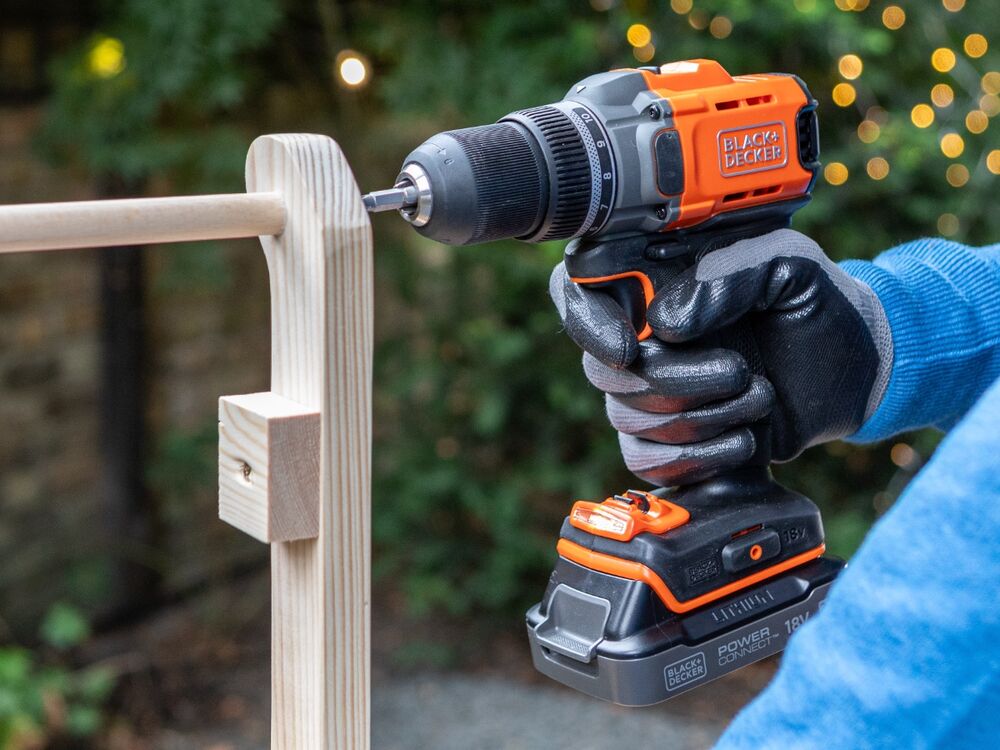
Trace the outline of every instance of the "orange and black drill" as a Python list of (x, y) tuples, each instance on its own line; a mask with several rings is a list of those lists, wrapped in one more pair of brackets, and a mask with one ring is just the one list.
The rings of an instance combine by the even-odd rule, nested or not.
[[(616, 70), (580, 80), (560, 102), (510, 113), (494, 124), (438, 133), (407, 156), (394, 187), (364, 196), (369, 211), (397, 209), (423, 236), (460, 246), (513, 237), (532, 242), (572, 238), (565, 253), (566, 270), (575, 282), (603, 288), (630, 314), (641, 341), (652, 334), (644, 313), (655, 292), (708, 251), (788, 226), (793, 213), (807, 202), (819, 168), (816, 104), (799, 78), (781, 73), (731, 77), (715, 60), (688, 60), (655, 67)], [(844, 563), (826, 556), (820, 512), (810, 500), (773, 482), (764, 450), (747, 467), (695, 484), (652, 491), (630, 490), (598, 502), (578, 501), (564, 522), (557, 547), (559, 558), (542, 601), (526, 614), (534, 664), (543, 673), (594, 696), (631, 706), (656, 703), (783, 649), (790, 634), (815, 611)]]

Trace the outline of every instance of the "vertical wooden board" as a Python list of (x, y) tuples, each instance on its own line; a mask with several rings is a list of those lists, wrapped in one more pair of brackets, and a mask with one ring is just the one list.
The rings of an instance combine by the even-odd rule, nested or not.
[(272, 544), (272, 748), (309, 750), (369, 748), (370, 516), (371, 391), (373, 263), (371, 227), (355, 181), (340, 148), (329, 138), (316, 135), (276, 135), (259, 137), (251, 146), (247, 164), (247, 192), (281, 192), (286, 206), (286, 227), (281, 236), (261, 237), (271, 277), (272, 333), (272, 392), (321, 412), (319, 535), (316, 539)]

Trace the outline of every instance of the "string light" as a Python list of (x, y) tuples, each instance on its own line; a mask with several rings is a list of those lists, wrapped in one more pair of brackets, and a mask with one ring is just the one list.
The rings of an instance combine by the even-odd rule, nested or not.
[(873, 143), (879, 138), (881, 130), (880, 126), (874, 120), (866, 119), (860, 123), (857, 129), (858, 138), (864, 143), (869, 144)]
[(348, 88), (355, 89), (361, 88), (367, 84), (369, 77), (369, 66), (364, 56), (353, 50), (342, 50), (337, 56), (335, 64), (338, 77), (341, 84)]
[(1000, 149), (995, 149), (990, 151), (986, 158), (986, 164), (989, 171), (994, 174), (1000, 174)]
[(933, 109), (925, 103), (921, 103), (914, 106), (911, 112), (911, 121), (919, 128), (928, 128), (933, 122), (935, 117)]
[(963, 45), (964, 50), (967, 55), (972, 58), (980, 58), (988, 51), (988, 42), (985, 36), (978, 33), (974, 33), (968, 35), (965, 39)]
[(942, 3), (946, 10), (952, 12), (956, 12), (961, 11), (965, 4), (965, 0), (942, 0)]
[(732, 31), (733, 25), (729, 18), (720, 15), (713, 18), (709, 26), (709, 32), (714, 38), (723, 39), (729, 36)]
[(932, 53), (931, 60), (932, 67), (939, 72), (948, 72), (954, 67), (956, 60), (955, 52), (948, 48), (942, 47), (937, 49)]
[(637, 23), (630, 26), (627, 31), (626, 36), (627, 41), (634, 47), (643, 47), (651, 42), (652, 34), (649, 28), (645, 24)]
[(861, 58), (854, 54), (848, 54), (841, 57), (838, 62), (838, 69), (841, 76), (846, 79), (851, 80), (857, 79), (861, 75), (863, 68), (863, 64)]
[(942, 153), (949, 158), (956, 158), (962, 154), (964, 150), (964, 141), (958, 133), (949, 132), (942, 135), (939, 143)]
[(671, 0), (670, 4), (673, 11), (678, 14), (682, 15), (690, 12), (693, 6), (692, 0)]
[(963, 186), (969, 181), (969, 172), (968, 168), (961, 164), (951, 164), (946, 171), (946, 179), (950, 186), (958, 188)]
[(986, 113), (981, 110), (973, 110), (966, 115), (965, 122), (965, 126), (970, 133), (976, 134), (980, 134), (986, 130), (989, 124), (989, 118)]
[(655, 54), (655, 49), (654, 44), (650, 43), (640, 47), (633, 47), (633, 54), (637, 61), (645, 63), (651, 61)]
[(830, 162), (824, 169), (824, 177), (829, 184), (836, 186), (844, 184), (847, 180), (849, 176), (849, 170), (843, 163), (837, 162)]
[(87, 66), (91, 73), (101, 78), (111, 78), (121, 73), (125, 66), (124, 47), (120, 40), (109, 37), (100, 37), (89, 51), (87, 58)]
[(939, 233), (944, 236), (951, 236), (957, 233), (960, 225), (958, 219), (954, 214), (948, 213), (942, 213), (937, 220), (937, 228)]
[(903, 26), (906, 20), (906, 16), (905, 12), (901, 7), (894, 5), (890, 5), (883, 10), (882, 17), (882, 22), (885, 27), (891, 30), (897, 30)]
[(890, 168), (889, 163), (882, 157), (874, 157), (869, 159), (866, 165), (866, 170), (870, 178), (877, 181), (884, 179), (889, 174)]
[(934, 86), (931, 91), (931, 101), (938, 107), (947, 107), (954, 101), (954, 93), (952, 88), (948, 84), (940, 83)]
[(846, 107), (851, 105), (856, 99), (856, 92), (854, 87), (848, 83), (839, 83), (832, 89), (832, 98), (834, 103), (841, 107)]

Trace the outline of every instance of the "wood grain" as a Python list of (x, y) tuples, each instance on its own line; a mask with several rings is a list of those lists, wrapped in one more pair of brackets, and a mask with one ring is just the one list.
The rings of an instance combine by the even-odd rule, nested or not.
[(273, 192), (263, 192), (255, 194), (230, 194), (31, 204), (0, 206), (0, 253), (115, 246), (246, 237), (280, 233), (284, 227), (285, 211), (281, 195)]
[(313, 538), (318, 535), (320, 431), (320, 413), (271, 392), (221, 398), (219, 402), (219, 518), (259, 540), (268, 543)]
[(258, 138), (251, 146), (247, 164), (247, 192), (280, 192), (288, 215), (282, 235), (261, 238), (270, 271), (272, 316), (272, 392), (321, 413), (319, 535), (316, 539), (272, 544), (272, 748), (314, 750), (369, 748), (370, 518), (371, 394), (373, 271), (371, 227), (353, 176), (340, 148), (330, 139), (319, 135), (277, 135)]

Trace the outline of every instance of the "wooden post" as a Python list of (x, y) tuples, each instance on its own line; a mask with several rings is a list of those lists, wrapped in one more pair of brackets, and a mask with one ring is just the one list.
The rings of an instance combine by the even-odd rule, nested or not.
[(368, 750), (370, 743), (370, 502), (373, 269), (371, 226), (351, 170), (337, 144), (320, 135), (261, 136), (252, 144), (246, 164), (247, 194), (0, 206), (0, 253), (260, 236), (270, 272), (272, 335), (271, 392), (223, 398), (220, 402), (220, 513), (227, 522), (272, 545), (272, 750)]
[(373, 271), (371, 226), (353, 175), (339, 147), (329, 138), (313, 135), (281, 135), (260, 137), (252, 144), (247, 161), (247, 192), (279, 192), (287, 208), (284, 233), (261, 238), (270, 273), (272, 317), (272, 393), (320, 414), (318, 535), (312, 539), (272, 542), (272, 750), (340, 750), (369, 748), (370, 514), (371, 365), (372, 357)]

